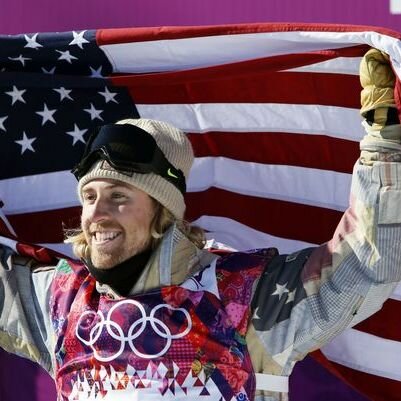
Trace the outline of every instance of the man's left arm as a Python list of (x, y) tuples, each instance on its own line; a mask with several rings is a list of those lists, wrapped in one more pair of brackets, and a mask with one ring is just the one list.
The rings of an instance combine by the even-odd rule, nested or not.
[[(392, 97), (383, 98), (381, 89), (373, 83), (370, 88), (374, 93), (370, 94), (371, 105), (366, 112), (365, 130), (367, 134), (361, 143), (361, 156), (354, 169), (350, 206), (344, 214), (331, 241), (312, 250), (305, 250), (293, 255), (277, 257), (267, 268), (261, 279), (253, 301), (254, 313), (252, 324), (265, 349), (282, 368), (281, 374), (289, 375), (295, 361), (301, 359), (309, 352), (323, 345), (348, 327), (352, 326), (376, 312), (391, 294), (401, 277), (401, 127), (398, 121), (390, 121), (394, 114)], [(377, 65), (382, 69), (383, 65), (391, 72), (385, 58), (374, 52), (363, 59), (369, 67)]]

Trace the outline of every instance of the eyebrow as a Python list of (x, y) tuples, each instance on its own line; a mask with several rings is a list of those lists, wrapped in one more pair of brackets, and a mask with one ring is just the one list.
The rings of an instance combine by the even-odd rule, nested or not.
[(117, 183), (119, 184), (111, 184), (105, 187), (108, 189), (110, 188), (111, 189), (117, 188), (121, 187), (129, 189), (129, 184), (121, 183)]
[[(105, 187), (104, 188), (104, 189), (111, 190), (118, 188), (121, 188), (130, 189), (131, 186), (122, 182), (120, 183), (110, 184)], [(91, 190), (93, 189), (89, 186), (88, 188), (88, 185), (90, 185), (90, 182), (84, 186), (82, 190), (82, 192), (87, 192)]]

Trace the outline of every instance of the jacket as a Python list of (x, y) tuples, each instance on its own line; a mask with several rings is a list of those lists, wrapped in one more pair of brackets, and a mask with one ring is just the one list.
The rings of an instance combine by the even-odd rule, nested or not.
[[(266, 263), (263, 270), (253, 283), (249, 300), (250, 313), (247, 320), (245, 339), (257, 381), (260, 372), (279, 377), (288, 377), (297, 361), (303, 358), (307, 353), (320, 347), (348, 327), (353, 326), (379, 309), (401, 278), (401, 181), (400, 151), (383, 152), (383, 140), (374, 152), (374, 141), (369, 141), (370, 156), (361, 158), (356, 165), (353, 176), (350, 207), (345, 213), (332, 239), (328, 242), (314, 249), (303, 250), (290, 255), (273, 255)], [(38, 362), (54, 377), (56, 370), (56, 359), (57, 327), (53, 326), (50, 309), (54, 275), (65, 261), (60, 261), (59, 266), (43, 266), (34, 261), (20, 256), (9, 246), (3, 246), (1, 250), (0, 293), (0, 344), (4, 349)], [(160, 246), (152, 255), (140, 278), (131, 291), (132, 296), (172, 285), (181, 285), (219, 257), (207, 251), (197, 249), (177, 228), (173, 227), (164, 237)], [(286, 395), (281, 393), (282, 383), (278, 380), (276, 391), (262, 391), (266, 386), (262, 377), (255, 398), (267, 400), (285, 399)], [(96, 283), (96, 292), (118, 299), (119, 295), (107, 286)]]

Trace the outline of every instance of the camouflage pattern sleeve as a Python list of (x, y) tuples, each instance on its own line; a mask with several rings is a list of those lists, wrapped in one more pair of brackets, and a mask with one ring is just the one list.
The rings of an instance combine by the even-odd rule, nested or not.
[(401, 277), (401, 129), (393, 95), (394, 77), (386, 55), (374, 49), (365, 55), (361, 64), (362, 102), (361, 114), (365, 119), (363, 124), (367, 133), (361, 143), (361, 156), (354, 168), (349, 207), (344, 214), (331, 240), (315, 249), (304, 250), (291, 255), (278, 257), (269, 265), (261, 278), (253, 299), (254, 314), (251, 324), (256, 338), (264, 350), (276, 374), (289, 375), (294, 364), (312, 350), (319, 348), (345, 329), (354, 325), (377, 311), (391, 294)]
[(40, 266), (31, 259), (17, 255), (12, 249), (0, 244), (0, 346), (7, 351), (29, 359), (38, 363), (51, 374), (53, 369), (51, 350), (54, 345), (53, 331), (51, 327), (49, 302), (50, 292), (50, 286), (55, 268)]

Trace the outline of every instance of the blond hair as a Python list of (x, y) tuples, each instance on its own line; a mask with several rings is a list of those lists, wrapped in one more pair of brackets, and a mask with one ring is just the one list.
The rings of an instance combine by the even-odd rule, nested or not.
[[(177, 228), (184, 233), (189, 240), (196, 246), (201, 249), (204, 247), (206, 240), (204, 230), (198, 226), (194, 226), (184, 220), (178, 220), (168, 209), (152, 198), (155, 206), (155, 213), (150, 226), (150, 236), (148, 248), (153, 250), (157, 248), (162, 239), (164, 234), (173, 223), (176, 223)], [(81, 228), (76, 229), (70, 229), (65, 231), (66, 238), (63, 242), (72, 244), (74, 255), (81, 259), (90, 259), (90, 248), (87, 242), (84, 234)]]

